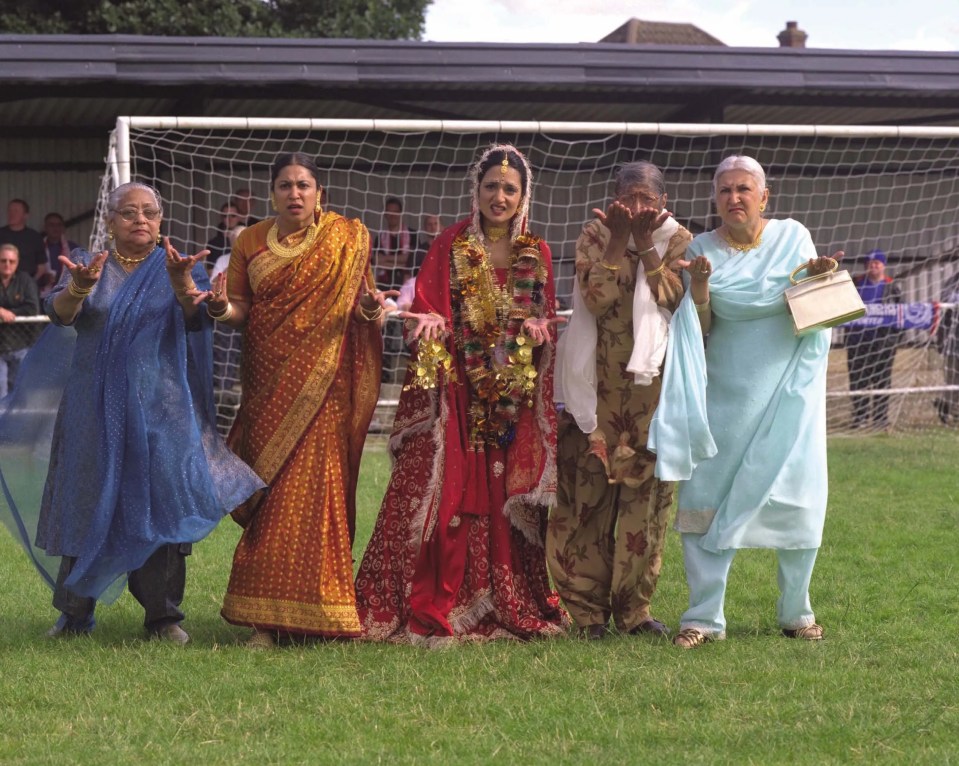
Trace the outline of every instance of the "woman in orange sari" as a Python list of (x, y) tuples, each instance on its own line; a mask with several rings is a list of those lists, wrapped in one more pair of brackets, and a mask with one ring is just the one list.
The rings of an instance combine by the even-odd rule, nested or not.
[(267, 648), (290, 636), (352, 637), (361, 635), (351, 575), (356, 483), (363, 443), (378, 395), (382, 348), (380, 328), (384, 295), (372, 289), (368, 232), (361, 222), (320, 209), (318, 169), (306, 155), (295, 153), (278, 156), (271, 171), (272, 200), (277, 216), (247, 228), (234, 243), (228, 272), (215, 280), (209, 293), (196, 293), (214, 319), (245, 331), (241, 407), (228, 440), (231, 448), (257, 472), (269, 487), (232, 514), (244, 530), (236, 550), (222, 615), (230, 623), (255, 628), (249, 646)]
[(395, 465), (376, 525), (356, 578), (357, 602), (365, 636), (371, 639), (434, 645), (454, 640), (526, 639), (563, 633), (568, 620), (548, 582), (543, 541), (548, 506), (555, 500), (556, 421), (552, 403), (552, 347), (555, 319), (552, 269), (548, 245), (526, 231), (532, 175), (524, 157), (511, 145), (496, 145), (484, 153), (473, 167), (473, 215), (446, 230), (435, 240), (418, 274), (411, 313), (404, 313), (414, 343), (413, 356), (390, 439)]

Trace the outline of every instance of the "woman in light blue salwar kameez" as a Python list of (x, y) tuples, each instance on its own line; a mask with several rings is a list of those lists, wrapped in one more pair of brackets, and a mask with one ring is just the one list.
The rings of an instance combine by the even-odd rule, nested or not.
[[(784, 635), (811, 640), (822, 639), (823, 629), (816, 623), (807, 593), (824, 523), (827, 498), (825, 387), (830, 331), (796, 337), (783, 297), (791, 272), (805, 263), (811, 275), (830, 269), (834, 259), (818, 257), (808, 231), (795, 220), (770, 220), (763, 217), (769, 194), (761, 166), (751, 158), (735, 156), (721, 162), (714, 180), (715, 205), (724, 225), (697, 237), (687, 249), (691, 286), (671, 324), (662, 398), (650, 430), (650, 449), (657, 453), (657, 477), (681, 482), (675, 528), (681, 533), (690, 600), (673, 643), (688, 649), (725, 636), (724, 599), (728, 573), (737, 548), (771, 548), (777, 551), (780, 594), (776, 613)], [(704, 351), (703, 334), (708, 333), (708, 345)]]

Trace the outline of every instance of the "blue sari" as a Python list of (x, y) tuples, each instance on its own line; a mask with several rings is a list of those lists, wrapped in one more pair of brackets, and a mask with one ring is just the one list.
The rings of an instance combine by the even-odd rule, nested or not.
[(796, 338), (783, 297), (792, 269), (818, 256), (807, 229), (794, 220), (769, 220), (759, 248), (742, 254), (728, 247), (714, 231), (698, 236), (686, 251), (689, 259), (704, 254), (714, 266), (709, 288), (713, 320), (706, 350), (692, 297), (688, 293), (671, 321), (662, 396), (650, 430), (649, 449), (657, 453), (656, 476), (666, 480), (681, 481), (676, 530), (703, 535), (700, 544), (708, 551), (753, 547), (785, 549), (819, 548), (827, 503), (825, 392), (830, 330)]
[[(106, 262), (96, 289), (86, 301), (73, 327), (50, 326), (26, 358), (13, 393), (0, 404), (0, 516), (25, 548), (48, 584), (54, 584), (61, 555), (77, 559), (64, 586), (77, 595), (111, 601), (121, 593), (127, 572), (140, 568), (154, 551), (168, 543), (194, 543), (207, 535), (222, 517), (263, 486), (252, 470), (230, 452), (215, 431), (210, 322), (202, 311), (188, 325), (166, 277), (164, 250), (158, 247), (129, 275), (111, 258)], [(53, 298), (70, 282), (68, 271), (44, 304), (55, 325), (61, 324), (52, 307)], [(198, 263), (192, 276), (201, 289), (210, 284), (204, 268)], [(89, 264), (90, 254), (77, 249), (73, 261)]]

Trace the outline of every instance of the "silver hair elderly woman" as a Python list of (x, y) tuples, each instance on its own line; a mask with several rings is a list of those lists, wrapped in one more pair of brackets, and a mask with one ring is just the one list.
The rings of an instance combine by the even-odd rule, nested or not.
[[(780, 594), (775, 617), (784, 636), (816, 641), (824, 636), (810, 605), (809, 587), (822, 533), (827, 497), (825, 379), (831, 331), (796, 337), (782, 296), (794, 269), (804, 264), (813, 275), (835, 266), (833, 258), (819, 258), (809, 232), (798, 221), (765, 216), (771, 194), (761, 165), (749, 156), (731, 156), (718, 165), (714, 181), (714, 204), (722, 226), (696, 237), (687, 250), (692, 286), (671, 321), (663, 394), (650, 430), (650, 446), (657, 454), (656, 475), (681, 482), (675, 527), (681, 534), (690, 601), (673, 643), (687, 650), (726, 636), (724, 605), (728, 575), (736, 550), (744, 547), (776, 549)], [(709, 341), (704, 352), (703, 335), (708, 331)]]
[[(31, 378), (21, 396), (44, 397), (44, 407), (11, 407), (11, 412), (37, 412), (35, 421), (21, 433), (37, 435), (31, 455), (50, 454), (45, 483), (36, 482), (9, 510), (16, 516), (24, 545), (33, 552), (32, 543), (47, 556), (34, 558), (54, 590), (53, 604), (61, 613), (49, 636), (91, 633), (97, 600), (109, 602), (121, 592), (125, 581), (144, 609), (147, 635), (182, 644), (190, 639), (181, 626), (186, 555), (224, 516), (263, 484), (247, 466), (229, 452), (215, 432), (210, 361), (211, 323), (199, 314), (189, 291), (208, 280), (201, 262), (205, 252), (182, 258), (166, 239), (161, 245), (162, 203), (156, 190), (139, 182), (121, 185), (110, 195), (106, 220), (111, 247), (95, 255), (78, 248), (62, 258), (63, 276), (43, 305), (53, 325), (26, 358)], [(10, 435), (4, 425), (9, 413), (0, 413), (0, 435)], [(40, 507), (39, 519), (29, 517), (29, 509)]]

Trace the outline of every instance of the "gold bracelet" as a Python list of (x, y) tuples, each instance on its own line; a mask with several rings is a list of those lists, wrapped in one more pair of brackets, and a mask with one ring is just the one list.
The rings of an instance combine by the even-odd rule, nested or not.
[(384, 310), (383, 306), (380, 304), (370, 313), (360, 302), (358, 305), (360, 312), (362, 318), (371, 322), (379, 320), (383, 316)]
[(598, 264), (609, 271), (614, 272), (620, 269), (620, 265), (612, 265), (607, 263), (603, 260), (598, 260)]
[(83, 299), (92, 293), (96, 286), (96, 282), (95, 284), (87, 288), (80, 287), (72, 278), (67, 287), (68, 292), (73, 296), (77, 298)]
[(188, 291), (197, 289), (195, 283), (191, 283), (191, 284), (184, 287), (183, 290), (178, 290), (174, 289), (174, 293), (177, 299), (188, 297), (186, 294)]
[(221, 322), (229, 320), (233, 316), (234, 310), (232, 303), (228, 301), (223, 311), (217, 315), (210, 310), (209, 302), (207, 305), (207, 312), (211, 319), (215, 321)]
[(704, 313), (709, 310), (710, 306), (710, 301), (708, 297), (704, 303), (700, 304), (694, 301), (694, 305), (698, 313)]
[(652, 270), (646, 271), (646, 277), (650, 277), (657, 276), (665, 270), (666, 265), (665, 261), (661, 261), (659, 266)]

